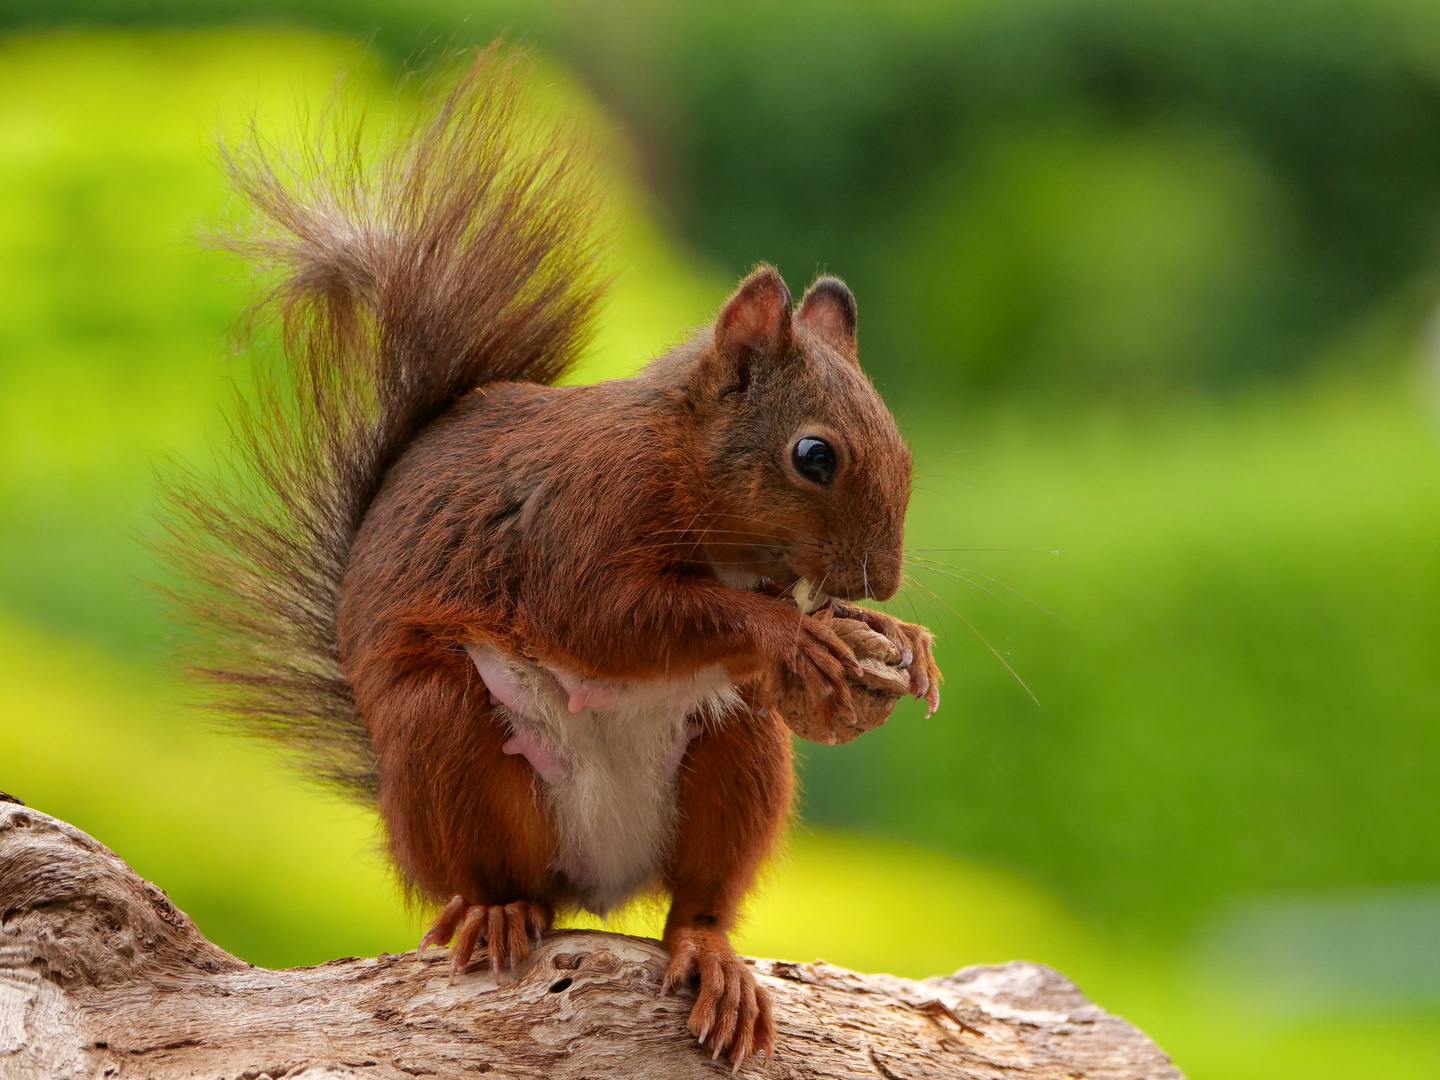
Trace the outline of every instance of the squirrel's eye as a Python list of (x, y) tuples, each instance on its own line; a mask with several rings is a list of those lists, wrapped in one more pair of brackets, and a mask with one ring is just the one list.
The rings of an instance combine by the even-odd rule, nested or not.
[(800, 475), (821, 486), (828, 486), (833, 478), (836, 466), (836, 454), (831, 445), (824, 440), (816, 437), (803, 437), (796, 442), (792, 452), (792, 461), (795, 468)]

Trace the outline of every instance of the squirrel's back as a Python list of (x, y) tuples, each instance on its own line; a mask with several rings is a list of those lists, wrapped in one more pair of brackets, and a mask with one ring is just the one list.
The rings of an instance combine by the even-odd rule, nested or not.
[(524, 107), (521, 63), (493, 47), (480, 55), (450, 93), (434, 101), (372, 161), (358, 127), (328, 132), (291, 161), (254, 137), (227, 158), (233, 185), (255, 210), (254, 224), (228, 244), (279, 277), (257, 312), (278, 322), (285, 361), (237, 404), (233, 476), (212, 484), (188, 478), (168, 491), (169, 558), (186, 584), (175, 591), (198, 640), (195, 666), (217, 690), (211, 702), (225, 714), (296, 749), (304, 765), (370, 799), (375, 795), (374, 757), (338, 661), (336, 614), (341, 580), (357, 531), (390, 466), (422, 431), (474, 387), (497, 381), (555, 382), (579, 358), (601, 290), (595, 235), (597, 196), (587, 158), (571, 134), (540, 132)]

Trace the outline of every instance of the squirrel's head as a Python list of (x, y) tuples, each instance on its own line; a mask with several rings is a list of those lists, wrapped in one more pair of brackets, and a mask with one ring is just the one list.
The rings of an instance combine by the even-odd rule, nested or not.
[(704, 463), (713, 508), (702, 510), (706, 555), (720, 580), (741, 588), (767, 581), (788, 589), (802, 582), (837, 597), (889, 599), (900, 585), (904, 518), (910, 490), (911, 457), (888, 409), (857, 362), (855, 299), (840, 279), (817, 278), (796, 308), (780, 274), (766, 265), (751, 273), (728, 299), (695, 360), (689, 392), (705, 432)]

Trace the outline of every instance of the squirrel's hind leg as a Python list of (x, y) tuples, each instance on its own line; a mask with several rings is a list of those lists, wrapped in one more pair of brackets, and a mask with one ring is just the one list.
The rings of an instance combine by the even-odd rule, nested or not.
[(742, 896), (750, 888), (760, 864), (779, 838), (790, 809), (792, 782), (789, 734), (778, 712), (751, 699), (716, 724), (706, 726), (690, 745), (678, 774), (680, 823), (665, 877), (673, 900), (663, 941), (671, 956), (662, 991), (698, 982), (688, 1029), (717, 1057), (724, 1055), (736, 1068), (755, 1052), (774, 1052), (775, 1026), (768, 998), (749, 966), (736, 955), (728, 939)]
[(451, 974), (466, 966), (478, 944), (485, 944), (492, 969), (513, 968), (525, 960), (552, 918), (553, 874), (548, 868), (557, 842), (538, 795), (535, 772), (528, 760), (504, 752), (509, 727), (499, 720), (465, 653), (439, 648), (430, 656), (411, 657), (408, 668), (397, 678), (394, 664), (359, 656), (353, 666), (356, 698), (379, 760), (381, 813), (388, 832), (390, 853), (405, 879), (423, 896), (450, 897), (418, 947), (453, 942)]

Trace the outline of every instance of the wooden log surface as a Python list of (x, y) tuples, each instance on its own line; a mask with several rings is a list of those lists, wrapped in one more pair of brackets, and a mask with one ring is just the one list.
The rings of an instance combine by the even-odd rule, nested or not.
[[(446, 951), (335, 960), (310, 969), (268, 970), (251, 966), (210, 943), (166, 895), (87, 834), (44, 813), (0, 800), (0, 1077), (10, 1080), (131, 1077), (320, 1080), (325, 1077), (407, 1080), (414, 1077), (683, 1078), (724, 1076), (729, 1067), (711, 1060), (685, 1031), (691, 992), (660, 996), (665, 955), (655, 941), (602, 932), (555, 931), (518, 974), (497, 978), (485, 969), (483, 952), (451, 983)], [(754, 960), (755, 971), (774, 1001), (780, 1039), (774, 1059), (745, 1064), (740, 1074), (777, 1078), (882, 1078), (1183, 1080), (1166, 1056), (1137, 1029), (1088, 1002), (1070, 982), (1046, 966), (1024, 962), (966, 968), (952, 975), (916, 981), (885, 975), (863, 975), (826, 964)]]

